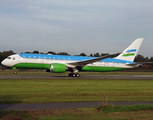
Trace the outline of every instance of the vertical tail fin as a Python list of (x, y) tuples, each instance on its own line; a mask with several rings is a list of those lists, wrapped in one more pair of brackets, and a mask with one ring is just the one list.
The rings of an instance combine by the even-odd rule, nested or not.
[(139, 38), (137, 39), (127, 48), (118, 56), (115, 58), (118, 59), (124, 60), (131, 61), (133, 62), (137, 53), (142, 42), (144, 38)]

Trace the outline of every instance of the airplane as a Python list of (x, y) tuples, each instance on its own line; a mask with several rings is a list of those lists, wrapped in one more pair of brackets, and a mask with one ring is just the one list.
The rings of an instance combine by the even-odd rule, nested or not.
[(130, 68), (134, 68), (139, 66), (139, 64), (135, 62), (133, 62), (142, 42), (144, 38), (137, 38), (132, 44), (116, 57), (114, 58), (110, 58), (117, 54), (113, 54), (99, 57), (93, 57), (73, 56), (58, 55), (46, 54), (28, 54), (26, 53), (10, 55), (0, 63), (4, 66), (11, 67), (16, 71), (14, 71), (15, 75), (17, 73), (16, 69), (19, 68), (38, 69), (46, 69), (46, 72), (58, 73), (62, 73), (68, 71), (72, 72), (68, 74), (68, 76), (73, 77), (78, 77), (81, 75), (77, 72), (82, 71), (86, 71), (103, 72), (121, 70)]

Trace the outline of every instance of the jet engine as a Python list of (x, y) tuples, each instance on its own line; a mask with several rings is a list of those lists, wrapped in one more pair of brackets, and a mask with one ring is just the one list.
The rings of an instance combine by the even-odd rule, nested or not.
[(61, 73), (66, 72), (66, 65), (64, 64), (57, 63), (53, 63), (50, 65), (50, 69), (46, 69), (46, 72)]

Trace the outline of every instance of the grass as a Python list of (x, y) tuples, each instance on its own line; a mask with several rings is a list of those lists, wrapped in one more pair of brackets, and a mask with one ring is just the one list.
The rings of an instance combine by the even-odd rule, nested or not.
[(14, 80), (9, 79), (5, 80), (0, 80), (0, 104), (21, 103), (39, 103), (60, 102), (75, 102), (96, 101), (104, 101), (104, 95), (107, 94), (107, 101), (139, 101), (153, 101), (153, 80), (99, 80), (97, 79), (93, 80), (89, 80), (75, 79), (71, 80), (67, 79), (53, 80), (48, 79), (46, 80), (33, 79), (27, 80), (29, 79), (21, 80)]
[[(66, 79), (53, 80), (47, 79), (29, 79), (21, 80), (5, 79), (0, 81), (0, 104), (26, 103), (37, 103), (60, 102), (72, 102), (95, 101), (104, 101), (104, 95), (107, 94), (107, 101), (149, 101), (153, 101), (153, 80), (97, 80), (99, 79), (92, 80), (74, 79), (70, 80)], [(44, 110), (22, 111), (0, 111), (0, 120), (52, 120), (50, 119), (57, 120), (82, 120), (86, 119), (91, 120), (102, 120), (100, 119), (107, 120), (137, 120), (141, 119), (145, 120), (149, 120), (153, 119), (153, 114), (152, 105), (144, 106), (110, 106), (106, 109), (101, 110), (104, 106), (99, 107), (99, 109), (95, 108), (84, 108), (70, 109)], [(98, 73), (82, 72), (79, 74), (84, 75), (128, 75), (128, 74), (132, 75), (137, 74), (148, 75), (148, 74), (152, 75), (153, 73), (147, 72), (143, 73), (139, 72), (134, 73), (128, 72), (116, 72)], [(39, 72), (21, 72), (19, 71), (17, 75), (47, 75), (51, 73)], [(4, 71), (0, 73), (0, 75), (14, 75), (12, 71)], [(59, 75), (66, 75), (69, 73), (63, 73)]]
[(1, 111), (0, 114), (0, 120), (32, 120), (36, 119), (36, 116), (32, 115), (29, 111)]
[[(145, 110), (140, 109), (134, 110), (130, 110), (127, 112), (126, 110), (118, 111), (113, 111), (107, 112), (99, 111), (98, 109), (94, 108), (85, 108), (65, 109), (47, 110), (42, 110), (24, 111), (6, 111), (0, 112), (0, 120), (82, 120), (86, 119), (91, 120), (128, 120), (132, 119), (133, 120), (137, 120), (141, 119), (146, 120), (151, 120), (153, 117), (153, 112), (151, 108), (153, 107), (152, 105), (145, 106), (141, 106), (141, 105), (139, 106), (131, 106), (131, 108), (145, 108)], [(122, 109), (126, 109), (126, 106), (122, 106)], [(115, 107), (114, 109), (116, 109)]]
[(139, 105), (127, 106), (129, 105), (121, 106), (117, 106), (105, 104), (101, 105), (97, 108), (97, 109), (107, 113), (112, 112), (117, 112), (132, 111), (136, 111), (149, 110), (153, 110), (153, 105)]

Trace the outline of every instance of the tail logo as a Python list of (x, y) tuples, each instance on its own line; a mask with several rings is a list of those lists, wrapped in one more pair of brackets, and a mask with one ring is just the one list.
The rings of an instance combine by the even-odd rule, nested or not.
[(124, 53), (123, 56), (123, 57), (134, 56), (136, 51), (138, 50), (136, 49), (129, 49), (131, 50), (127, 50), (125, 55)]

